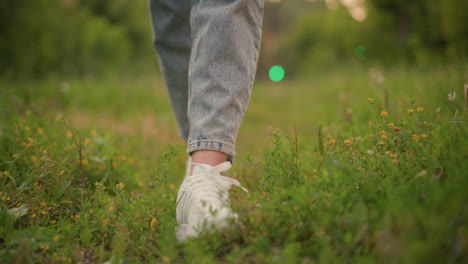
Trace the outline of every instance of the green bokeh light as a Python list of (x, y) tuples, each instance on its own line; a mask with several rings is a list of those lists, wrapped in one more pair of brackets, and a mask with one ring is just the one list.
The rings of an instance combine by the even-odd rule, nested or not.
[(358, 59), (362, 60), (366, 58), (365, 54), (366, 52), (366, 47), (363, 45), (361, 45), (355, 48), (355, 54)]
[(269, 78), (274, 82), (278, 82), (282, 80), (284, 78), (285, 74), (285, 73), (284, 69), (280, 66), (278, 65), (274, 65), (276, 66), (271, 67), (269, 71)]

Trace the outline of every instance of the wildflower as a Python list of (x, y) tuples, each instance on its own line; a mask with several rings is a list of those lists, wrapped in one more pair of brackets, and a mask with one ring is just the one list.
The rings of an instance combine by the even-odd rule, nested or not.
[(369, 136), (372, 140), (373, 139), (375, 138), (375, 135), (372, 133), (370, 133)]
[(353, 140), (351, 139), (346, 139), (346, 141), (345, 139), (343, 143), (348, 146), (352, 144), (353, 142)]
[(50, 223), (52, 224), (56, 224), (57, 221), (55, 220), (51, 220)]
[(85, 138), (84, 143), (85, 147), (86, 146), (90, 145), (92, 141), (91, 140), (90, 138)]
[(378, 142), (378, 145), (384, 146), (382, 145), (386, 144), (382, 141), (379, 141), (381, 142)]
[(422, 107), (418, 107), (417, 110), (417, 112), (423, 112), (424, 110), (424, 108)]
[(35, 163), (37, 162), (37, 157), (33, 155), (31, 158), (32, 162)]
[(430, 124), (426, 121), (422, 121), (424, 122), (422, 123), (424, 126), (428, 126)]
[(63, 169), (58, 173), (58, 177), (59, 176), (63, 175), (65, 171)]
[(392, 163), (395, 165), (398, 165), (399, 161), (396, 159), (392, 159)]
[(79, 220), (80, 219), (80, 215), (79, 214), (75, 214), (77, 215), (73, 216), (74, 221), (75, 220)]
[(417, 142), (417, 140), (418, 142), (420, 138), (417, 134), (413, 134), (412, 136), (412, 140)]
[(43, 200), (40, 204), (40, 206), (45, 207), (47, 206), (47, 203), (44, 201)]
[(40, 248), (44, 251), (50, 250), (48, 249), (50, 248), (46, 245), (40, 245)]
[(60, 240), (60, 236), (58, 235), (53, 238), (54, 242), (58, 242)]
[(91, 214), (94, 213), (94, 209), (89, 209), (89, 213)]
[(30, 131), (32, 129), (28, 126), (27, 126), (24, 128), (28, 131)]
[(367, 99), (368, 103), (373, 104), (374, 104), (374, 100), (371, 98), (369, 98)]
[(383, 119), (384, 118), (388, 116), (388, 112), (384, 110), (382, 111), (381, 111), (380, 115)]
[(380, 135), (384, 135), (387, 133), (383, 130), (382, 130), (380, 131), (379, 132)]
[(372, 126), (373, 124), (373, 122), (369, 120), (368, 123), (369, 126)]
[(90, 162), (86, 159), (83, 159), (82, 162), (83, 165), (88, 165), (89, 163)]
[(335, 145), (335, 143), (336, 143), (334, 139), (329, 139), (328, 144), (331, 146)]
[(450, 101), (454, 101), (456, 98), (456, 92), (452, 89), (450, 93), (448, 95), (448, 100)]
[(39, 127), (38, 129), (37, 127), (37, 132), (39, 135), (43, 135), (44, 133), (43, 129)]
[(387, 139), (387, 134), (386, 136), (385, 134), (381, 136), (382, 141), (383, 140)]
[(125, 186), (123, 183), (119, 183), (119, 187), (122, 188), (126, 187)]
[(408, 109), (407, 111), (410, 116), (412, 116), (415, 112), (415, 110), (413, 109)]
[(389, 157), (395, 159), (399, 158), (398, 157), (398, 154), (396, 153), (389, 153)]
[(43, 210), (40, 212), (42, 215), (46, 215), (49, 213), (47, 211)]
[(388, 127), (390, 128), (394, 128), (395, 127), (394, 123), (388, 123)]
[(96, 130), (92, 130), (90, 133), (91, 136), (94, 137), (98, 134), (97, 133)]
[(152, 218), (151, 222), (150, 223), (150, 227), (153, 232), (156, 228), (157, 223), (157, 219), (156, 218)]
[(427, 140), (428, 136), (427, 134), (422, 134), (421, 136), (422, 140)]
[(109, 224), (110, 224), (110, 220), (109, 219), (105, 219), (104, 221), (103, 219), (103, 225), (106, 226)]
[(317, 173), (317, 169), (313, 169), (312, 171), (314, 174)]
[(38, 216), (34, 213), (31, 215), (30, 214), (30, 218), (34, 219), (35, 218)]
[(19, 156), (19, 154), (14, 154), (11, 156), (15, 159), (17, 159)]
[(67, 131), (66, 137), (68, 138), (72, 138), (73, 137), (73, 133), (69, 131)]
[(109, 212), (110, 210), (110, 212), (114, 210), (115, 208), (112, 206), (111, 205), (108, 209)]
[(175, 185), (173, 184), (169, 184), (169, 188), (172, 190), (175, 190)]

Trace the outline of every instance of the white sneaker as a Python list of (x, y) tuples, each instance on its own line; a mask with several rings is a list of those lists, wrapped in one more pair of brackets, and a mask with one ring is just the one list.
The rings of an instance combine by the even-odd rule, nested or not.
[(233, 184), (248, 192), (246, 188), (242, 187), (237, 180), (221, 175), (221, 173), (231, 168), (231, 162), (225, 162), (213, 167), (209, 165), (196, 163), (191, 176), (186, 177), (180, 187), (177, 198), (176, 207), (176, 217), (179, 225), (176, 229), (176, 237), (181, 243), (188, 238), (197, 236), (204, 228), (213, 226), (219, 229), (227, 228), (230, 220), (236, 220), (238, 216), (231, 210), (228, 191)]

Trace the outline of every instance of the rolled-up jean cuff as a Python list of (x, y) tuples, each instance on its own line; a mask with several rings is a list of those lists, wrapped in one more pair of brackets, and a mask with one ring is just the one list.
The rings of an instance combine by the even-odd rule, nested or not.
[(193, 140), (188, 142), (187, 153), (191, 155), (192, 152), (200, 150), (212, 150), (222, 152), (228, 155), (228, 161), (233, 161), (235, 154), (235, 152), (234, 145), (222, 141), (210, 140)]

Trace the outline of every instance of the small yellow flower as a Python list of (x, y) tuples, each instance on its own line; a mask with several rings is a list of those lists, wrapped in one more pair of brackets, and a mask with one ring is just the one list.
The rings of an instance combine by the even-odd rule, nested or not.
[(77, 215), (73, 216), (74, 221), (75, 220), (79, 220), (80, 219), (80, 215), (79, 214), (75, 214)]
[(29, 142), (27, 143), (34, 143), (34, 139), (30, 137), (28, 137), (25, 139)]
[(109, 212), (110, 210), (110, 212), (114, 210), (115, 209), (114, 206), (110, 206), (108, 209)]
[(384, 135), (387, 133), (383, 130), (382, 130), (380, 131), (379, 132), (380, 135)]
[(44, 251), (50, 250), (48, 249), (50, 248), (46, 245), (40, 245), (40, 248)]
[(11, 156), (15, 159), (17, 159), (19, 156), (19, 154), (14, 154)]
[(385, 134), (381, 136), (382, 141), (383, 140), (387, 139), (387, 134), (386, 136)]
[(150, 223), (150, 228), (153, 232), (156, 228), (157, 222), (158, 222), (156, 218), (152, 218), (152, 219)]
[(379, 141), (381, 142), (378, 142), (378, 145), (384, 146), (382, 145), (386, 144), (382, 141)]
[(28, 131), (30, 131), (32, 129), (28, 126), (27, 126), (24, 128)]
[(121, 188), (121, 189), (125, 187), (126, 186), (122, 183), (119, 183), (119, 188)]
[(58, 235), (53, 238), (54, 242), (58, 242), (60, 240), (60, 236)]
[(104, 221), (103, 219), (103, 225), (106, 226), (109, 224), (110, 224), (110, 220), (109, 219), (105, 219)]
[(428, 136), (427, 134), (422, 134), (421, 137), (422, 140), (427, 140)]
[(60, 176), (64, 174), (65, 172), (66, 171), (62, 170), (58, 173), (58, 176)]
[(176, 190), (174, 189), (176, 188), (174, 184), (169, 184), (169, 188), (172, 190)]
[(371, 98), (369, 98), (367, 99), (368, 103), (373, 104), (374, 104), (374, 100)]
[(32, 162), (35, 163), (37, 162), (37, 157), (33, 155), (31, 158)]
[(417, 140), (418, 142), (420, 138), (417, 134), (413, 134), (412, 136), (412, 140), (417, 142)]
[(90, 145), (92, 141), (91, 140), (90, 138), (85, 138), (84, 143), (85, 147), (86, 146)]
[(34, 219), (35, 218), (38, 216), (34, 213), (31, 215), (30, 214), (30, 218)]
[(335, 145), (336, 141), (333, 139), (329, 139), (328, 141), (328, 145), (332, 146)]
[(351, 139), (346, 139), (346, 141), (345, 139), (343, 143), (348, 146), (350, 146), (353, 142), (353, 140)]
[(407, 111), (410, 116), (412, 116), (415, 112), (415, 110), (413, 109), (408, 109)]
[(41, 207), (46, 207), (47, 205), (48, 204), (44, 201), (43, 200), (40, 204)]
[(375, 135), (372, 133), (370, 133), (369, 136), (372, 140), (373, 139), (375, 138)]
[(92, 130), (90, 133), (91, 136), (93, 137), (97, 136), (97, 134), (96, 130)]
[(398, 154), (396, 153), (390, 153), (389, 156), (390, 158), (397, 159), (398, 158)]
[(373, 122), (369, 120), (368, 123), (369, 126), (372, 126), (373, 124)]
[(392, 159), (392, 163), (395, 165), (398, 165), (399, 161), (396, 159)]
[(390, 128), (394, 128), (395, 127), (394, 123), (388, 123), (388, 127)]
[(83, 165), (88, 165), (89, 163), (90, 162), (86, 159), (83, 159), (82, 162)]
[(383, 119), (384, 118), (388, 116), (388, 112), (384, 110), (382, 111), (381, 111), (380, 115)]
[(43, 135), (44, 133), (43, 129), (39, 127), (38, 129), (37, 127), (37, 132), (39, 135)]
[(94, 213), (94, 209), (89, 209), (89, 213), (91, 214)]
[(71, 131), (67, 131), (66, 137), (68, 138), (72, 138), (73, 137), (73, 133)]
[(40, 212), (42, 215), (46, 215), (49, 213), (47, 211), (43, 210)]
[(52, 224), (56, 224), (58, 222), (55, 220), (51, 220), (50, 223)]
[(424, 108), (422, 107), (418, 107), (417, 110), (417, 112), (423, 112), (424, 110)]

